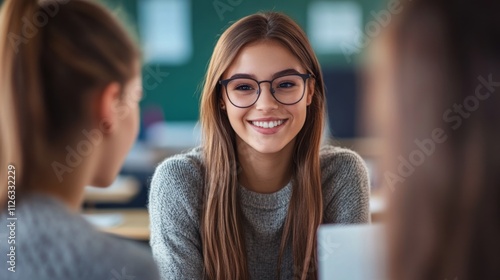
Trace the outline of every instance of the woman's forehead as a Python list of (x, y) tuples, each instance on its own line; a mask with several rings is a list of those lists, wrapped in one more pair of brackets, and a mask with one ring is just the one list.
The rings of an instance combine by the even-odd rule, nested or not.
[(239, 51), (237, 55), (223, 75), (224, 78), (228, 78), (236, 74), (245, 74), (254, 76), (258, 79), (270, 79), (278, 73), (287, 69), (293, 69), (301, 73), (305, 73), (305, 70), (300, 60), (287, 48), (278, 42), (272, 41), (259, 41), (245, 46)]

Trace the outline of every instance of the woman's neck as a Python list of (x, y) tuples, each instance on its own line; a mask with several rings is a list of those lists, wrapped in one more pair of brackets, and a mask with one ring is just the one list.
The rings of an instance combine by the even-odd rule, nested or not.
[[(244, 153), (238, 152), (238, 159), (241, 170), (238, 176), (239, 181), (243, 186), (252, 191), (260, 193), (273, 193), (278, 191), (286, 185), (290, 181), (292, 174), (291, 163), (292, 165), (292, 154), (294, 145), (294, 141), (292, 141), (279, 152), (271, 154), (266, 154), (260, 153), (251, 148), (247, 149), (238, 149), (238, 151), (244, 150)], [(246, 145), (246, 143), (238, 143), (241, 145)]]
[(38, 172), (40, 180), (36, 180), (32, 186), (30, 186), (30, 190), (36, 193), (47, 195), (56, 198), (64, 203), (70, 211), (75, 212), (80, 211), (84, 196), (85, 182), (89, 182), (89, 176), (88, 172), (89, 166), (86, 162), (82, 162), (82, 164), (72, 169), (72, 172), (65, 172), (63, 177), (58, 177), (51, 162), (46, 164), (44, 164), (47, 168), (43, 170), (41, 169), (37, 170)]

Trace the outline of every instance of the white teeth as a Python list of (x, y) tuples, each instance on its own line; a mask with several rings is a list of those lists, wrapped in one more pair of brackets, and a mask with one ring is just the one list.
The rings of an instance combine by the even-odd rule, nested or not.
[(252, 121), (252, 124), (259, 127), (266, 128), (273, 128), (278, 126), (284, 123), (284, 120), (280, 120), (278, 121), (264, 122), (256, 121)]

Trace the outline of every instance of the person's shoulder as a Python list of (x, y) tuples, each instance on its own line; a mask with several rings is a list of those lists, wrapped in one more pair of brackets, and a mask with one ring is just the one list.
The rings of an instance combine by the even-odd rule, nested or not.
[(78, 239), (71, 239), (68, 235), (63, 243), (73, 243), (73, 245), (67, 244), (66, 248), (74, 248), (68, 257), (80, 260), (78, 268), (80, 270), (79, 274), (83, 275), (87, 274), (86, 279), (113, 279), (113, 277), (119, 279), (130, 279), (126, 277), (136, 277), (133, 279), (159, 279), (159, 273), (153, 258), (152, 254), (145, 245), (104, 233), (97, 230), (92, 226), (86, 225), (85, 221), (78, 222), (74, 218), (74, 225), (80, 222), (80, 230)]
[(322, 170), (327, 170), (331, 169), (347, 171), (355, 172), (359, 172), (366, 171), (366, 167), (363, 158), (355, 152), (349, 149), (329, 145), (321, 146), (320, 153), (320, 162)]
[(19, 225), (18, 238), (25, 241), (15, 246), (19, 253), (19, 269), (22, 275), (21, 279), (34, 279), (30, 275), (37, 275), (36, 279), (112, 279), (115, 272), (119, 276), (123, 267), (130, 275), (134, 275), (143, 279), (158, 279), (158, 273), (151, 253), (144, 246), (100, 232), (79, 214), (69, 211), (63, 203), (55, 198), (43, 195), (31, 195), (24, 198), (18, 210), (19, 215), (23, 217)]
[(321, 149), (322, 186), (325, 211), (324, 220), (329, 223), (363, 223), (369, 221), (369, 190), (370, 182), (367, 168), (363, 159), (358, 154), (351, 150), (344, 148), (326, 146)]
[(328, 182), (334, 182), (342, 184), (343, 182), (364, 181), (368, 182), (368, 171), (365, 162), (360, 155), (350, 149), (332, 146), (330, 145), (324, 145), (320, 151), (320, 161), (323, 185), (329, 185)]
[[(175, 155), (166, 159), (157, 166), (152, 179), (152, 188), (158, 187), (162, 188), (166, 188), (173, 192), (183, 191), (187, 189), (195, 188), (199, 188), (200, 184), (204, 178), (204, 166), (202, 158), (202, 151), (200, 147), (197, 147), (185, 153)], [(193, 190), (189, 190), (191, 193)]]
[(154, 175), (156, 177), (163, 177), (166, 179), (170, 178), (185, 177), (199, 177), (203, 175), (204, 166), (202, 158), (202, 151), (201, 147), (197, 147), (187, 152), (175, 155), (167, 158), (157, 166)]
[(75, 258), (80, 260), (81, 264), (80, 269), (82, 269), (81, 274), (85, 274), (85, 267), (92, 268), (92, 276), (87, 279), (110, 279), (122, 277), (124, 279), (130, 279), (126, 277), (136, 277), (133, 279), (159, 279), (159, 273), (150, 250), (144, 245), (131, 240), (124, 239), (117, 236), (105, 233), (98, 230), (81, 217), (75, 216), (72, 220), (72, 226), (74, 232), (79, 227), (78, 238), (71, 238), (67, 233), (65, 242), (77, 244), (63, 246), (69, 248), (74, 248), (72, 253)]
[[(130, 240), (126, 240), (113, 236), (99, 232), (94, 231), (93, 236), (97, 246), (88, 254), (98, 260), (100, 258), (103, 265), (103, 272), (107, 277), (112, 276), (118, 279), (159, 279), (159, 273), (151, 252), (146, 246)], [(106, 255), (108, 256), (105, 260), (101, 257)]]
[(150, 211), (160, 210), (161, 214), (168, 209), (180, 207), (191, 209), (189, 214), (196, 216), (192, 210), (199, 208), (202, 202), (204, 174), (205, 170), (202, 157), (202, 149), (199, 146), (185, 153), (172, 156), (166, 159), (158, 165), (152, 178), (149, 196), (149, 205)]

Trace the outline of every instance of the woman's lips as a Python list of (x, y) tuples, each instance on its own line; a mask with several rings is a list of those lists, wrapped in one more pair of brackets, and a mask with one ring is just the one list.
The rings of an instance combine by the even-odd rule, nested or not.
[(270, 119), (260, 119), (249, 121), (248, 121), (254, 129), (260, 133), (265, 134), (273, 134), (279, 131), (284, 125), (287, 121), (289, 119), (279, 119), (273, 118), (275, 119), (268, 118)]

